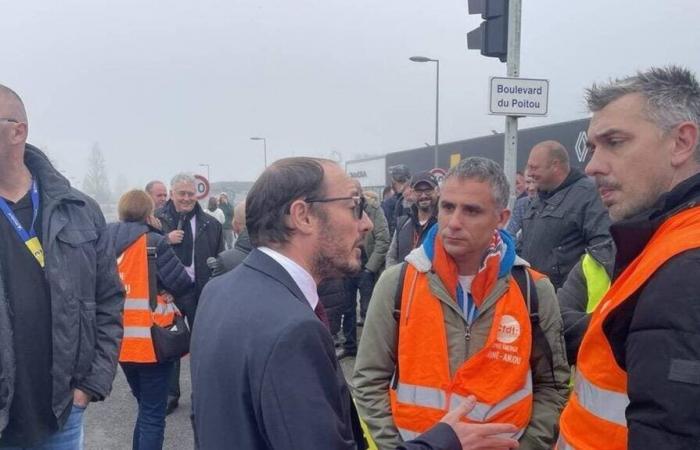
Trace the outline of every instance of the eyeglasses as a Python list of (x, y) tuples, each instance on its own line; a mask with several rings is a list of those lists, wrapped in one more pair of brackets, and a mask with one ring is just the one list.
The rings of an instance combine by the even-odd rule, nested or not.
[(325, 203), (337, 201), (348, 200), (352, 200), (355, 202), (354, 211), (354, 215), (357, 220), (361, 220), (364, 212), (365, 206), (365, 198), (362, 196), (350, 196), (348, 197), (325, 198), (315, 199), (305, 199), (304, 201), (307, 203)]

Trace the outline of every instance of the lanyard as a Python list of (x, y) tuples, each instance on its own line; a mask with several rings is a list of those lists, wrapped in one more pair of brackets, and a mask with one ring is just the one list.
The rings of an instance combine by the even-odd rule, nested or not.
[(40, 264), (43, 269), (44, 265), (44, 256), (43, 249), (36, 234), (35, 227), (35, 223), (39, 212), (40, 200), (36, 179), (32, 179), (32, 184), (30, 193), (33, 211), (32, 221), (29, 231), (24, 228), (12, 210), (4, 199), (0, 196), (0, 209), (13, 227), (17, 234)]
[(465, 315), (467, 320), (467, 325), (471, 326), (476, 316), (477, 311), (475, 302), (472, 297), (470, 293), (467, 293), (466, 299), (467, 301), (467, 310), (465, 311), (464, 303), (465, 299), (464, 294), (462, 287), (458, 283), (457, 292), (457, 301), (458, 305)]

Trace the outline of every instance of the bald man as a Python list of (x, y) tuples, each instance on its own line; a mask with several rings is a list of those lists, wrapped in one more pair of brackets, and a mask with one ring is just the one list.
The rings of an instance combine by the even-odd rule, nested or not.
[(535, 145), (530, 152), (527, 165), (527, 173), (534, 181), (538, 189), (538, 195), (530, 204), (522, 219), (522, 235), (519, 244), (519, 255), (526, 260), (537, 270), (546, 274), (557, 289), (562, 285), (570, 271), (584, 253), (586, 248), (604, 241), (610, 238), (609, 230), (610, 220), (594, 185), (582, 172), (570, 166), (568, 152), (561, 143), (554, 141), (545, 141)]
[(0, 447), (18, 449), (81, 449), (83, 444), (83, 414), (90, 401), (102, 400), (109, 394), (114, 376), (122, 333), (121, 315), (124, 297), (122, 285), (117, 274), (115, 256), (105, 232), (105, 220), (96, 201), (72, 188), (41, 151), (27, 143), (28, 121), (22, 100), (14, 91), (0, 84)]

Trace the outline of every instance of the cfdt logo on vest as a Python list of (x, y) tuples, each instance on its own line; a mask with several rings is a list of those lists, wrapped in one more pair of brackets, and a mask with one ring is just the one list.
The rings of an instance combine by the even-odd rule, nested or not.
[(497, 338), (496, 336), (497, 341), (505, 344), (509, 344), (515, 342), (519, 337), (521, 332), (521, 328), (519, 322), (512, 316), (508, 315), (504, 315), (501, 319), (498, 327)]

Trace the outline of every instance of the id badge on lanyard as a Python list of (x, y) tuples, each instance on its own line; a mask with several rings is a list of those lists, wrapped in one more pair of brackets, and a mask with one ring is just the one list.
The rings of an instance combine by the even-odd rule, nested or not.
[(35, 224), (39, 211), (40, 199), (36, 181), (32, 179), (31, 197), (33, 213), (31, 225), (29, 231), (25, 230), (12, 210), (4, 199), (0, 197), (0, 209), (15, 230), (18, 236), (24, 243), (27, 248), (35, 258), (43, 269), (45, 265), (45, 261), (43, 248), (35, 232)]

